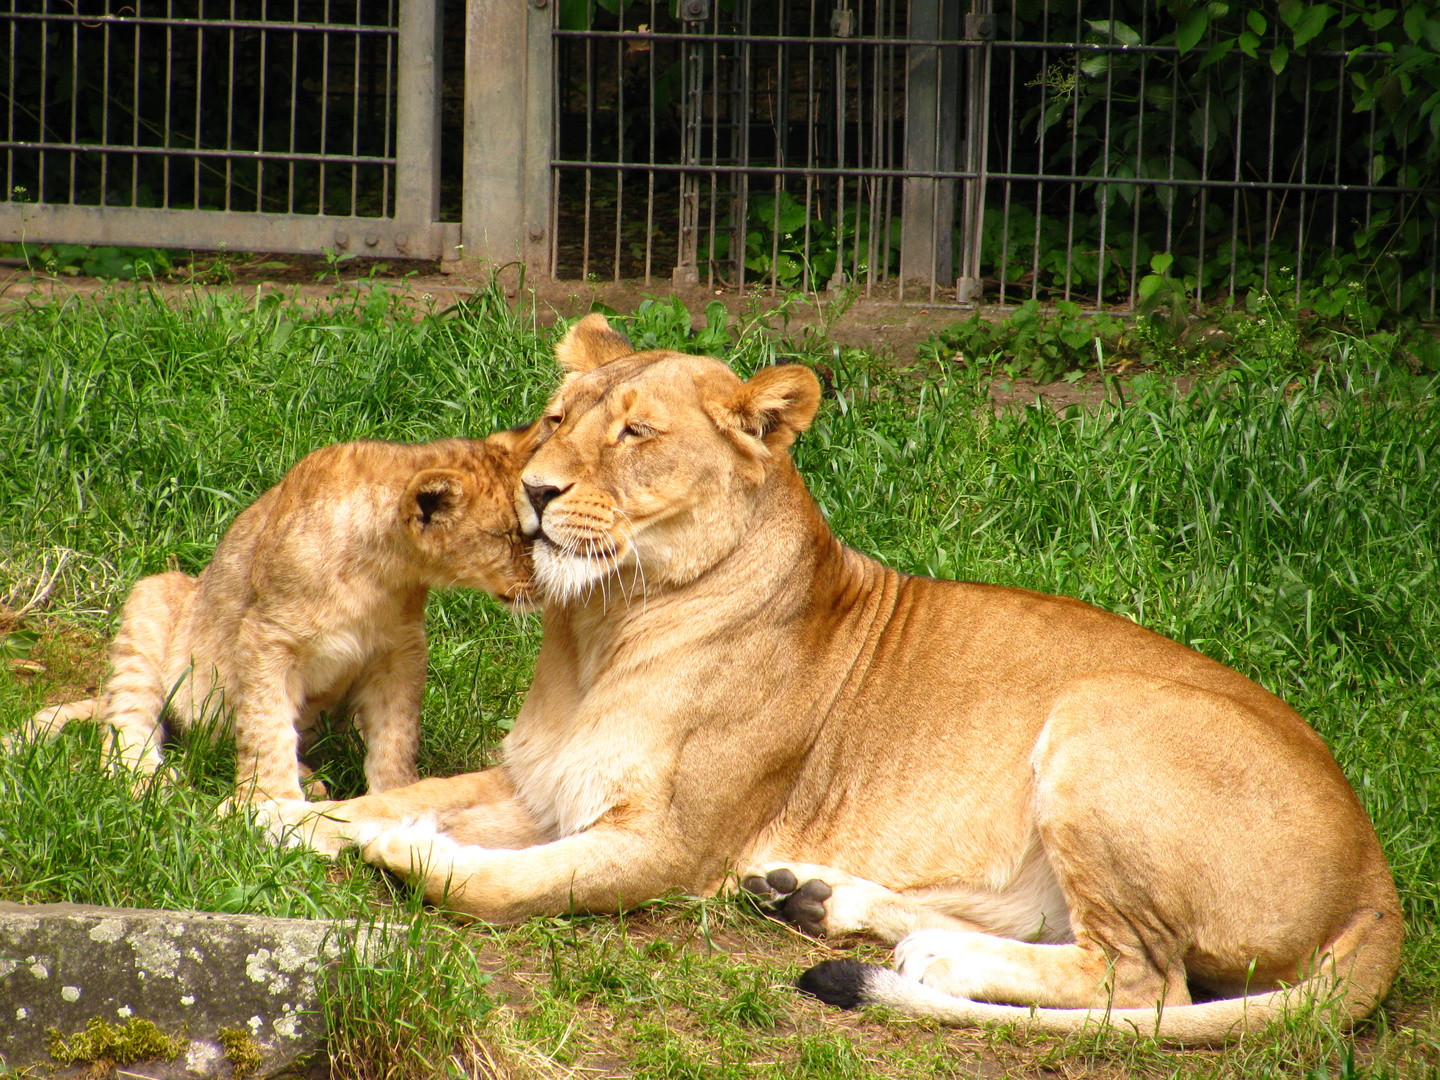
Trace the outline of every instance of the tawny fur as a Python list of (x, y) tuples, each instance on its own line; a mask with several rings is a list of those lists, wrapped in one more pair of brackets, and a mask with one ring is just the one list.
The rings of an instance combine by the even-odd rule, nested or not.
[[(801, 367), (767, 367), (746, 383), (710, 358), (627, 352), (623, 340), (590, 315), (558, 350), (570, 374), (540, 425), (543, 440), (524, 472), (520, 519), (535, 541), (536, 579), (546, 599), (544, 640), (532, 685), (496, 769), (343, 803), (268, 805), (271, 821), (326, 851), (359, 841), (368, 860), (423, 879), (428, 896), (458, 912), (490, 920), (624, 907), (676, 887), (703, 893), (721, 888), (728, 872), (788, 868), (832, 886), (818, 922), (827, 933), (867, 931), (902, 945), (901, 968), (865, 997), (963, 1022), (1003, 1019), (1054, 1032), (1099, 1023), (1185, 1042), (1216, 1042), (1268, 1021), (1300, 1000), (1333, 997), (1343, 1018), (1366, 1016), (1385, 994), (1398, 964), (1402, 927), (1397, 892), (1371, 824), (1321, 738), (1276, 696), (1201, 654), (1073, 599), (902, 575), (842, 546), (830, 532), (787, 454), (818, 408), (818, 381)], [(1191, 985), (1225, 1000), (1192, 1005)]]
[(413, 783), (426, 659), (423, 613), (429, 588), (463, 586), (487, 591), (516, 606), (529, 603), (531, 569), (515, 515), (513, 490), (534, 442), (529, 431), (500, 432), (484, 440), (447, 439), (421, 445), (356, 441), (315, 450), (234, 520), (199, 578), (174, 571), (140, 579), (126, 600), (110, 653), (111, 672), (99, 698), (41, 710), (31, 725), (38, 734), (51, 733), (73, 719), (98, 719), (114, 728), (118, 758), (128, 768), (151, 774), (161, 765), (162, 714), (181, 731), (210, 716), (237, 739), (237, 793), (301, 799), (300, 744), (323, 712), (347, 704), (366, 745), (366, 787), (372, 794)]

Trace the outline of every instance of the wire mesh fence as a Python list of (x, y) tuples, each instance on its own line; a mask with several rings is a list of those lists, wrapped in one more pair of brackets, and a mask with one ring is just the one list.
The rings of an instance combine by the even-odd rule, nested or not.
[(818, 289), (843, 285), (924, 302), (1069, 300), (1099, 307), (1134, 306), (1147, 279), (1191, 291), (1196, 301), (1241, 298), (1251, 292), (1371, 287), (1396, 309), (1434, 317), (1440, 199), (1408, 143), (1389, 144), (1376, 132), (1381, 108), (1353, 111), (1347, 70), (1374, 42), (1363, 22), (1341, 31), (1337, 45), (1290, 56), (1277, 21), (1250, 51), (1179, 47), (1174, 17), (1144, 2), (1018, 4), (998, 15), (985, 0), (688, 1), (679, 5), (576, 2), (559, 6), (555, 25), (557, 104), (553, 265), (560, 276), (672, 278), (725, 288)]
[(1146, 0), (1021, 0), (998, 12), (992, 0), (528, 0), (212, 0), (0, 0), (0, 93), (5, 94), (0, 228), (18, 237), (299, 251), (329, 248), (391, 256), (517, 259), (552, 277), (675, 282), (748, 292), (856, 288), (871, 296), (926, 303), (1073, 301), (1097, 308), (1132, 307), (1160, 288), (1200, 303), (1287, 291), (1307, 300), (1359, 290), (1408, 315), (1435, 317), (1440, 220), (1435, 161), (1410, 113), (1354, 94), (1357, 67), (1382, 54), (1383, 20), (1336, 15), (1306, 46), (1263, 5), (1233, 11), (1249, 39), (1209, 30), (1183, 40), (1173, 13)]

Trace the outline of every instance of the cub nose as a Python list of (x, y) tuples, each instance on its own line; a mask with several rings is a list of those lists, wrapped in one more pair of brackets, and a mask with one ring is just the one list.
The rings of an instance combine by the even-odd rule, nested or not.
[(529, 501), (537, 516), (542, 516), (545, 508), (552, 500), (562, 494), (564, 489), (555, 486), (540, 484), (533, 484), (524, 480), (523, 487)]

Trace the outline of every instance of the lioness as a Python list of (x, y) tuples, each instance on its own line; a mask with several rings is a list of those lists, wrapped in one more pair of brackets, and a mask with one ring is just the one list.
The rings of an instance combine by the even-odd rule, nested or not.
[(140, 579), (125, 603), (110, 654), (111, 672), (100, 697), (41, 710), (31, 723), (36, 734), (50, 733), (74, 719), (99, 719), (115, 729), (118, 757), (127, 767), (151, 774), (161, 765), (161, 711), (183, 730), (205, 714), (230, 715), (237, 746), (237, 792), (302, 799), (298, 738), (311, 732), (321, 712), (348, 701), (367, 750), (365, 769), (368, 791), (381, 792), (413, 782), (426, 661), (423, 618), (428, 588), (464, 586), (485, 590), (514, 606), (528, 602), (531, 572), (514, 511), (513, 491), (535, 436), (525, 430), (499, 432), (484, 440), (454, 439), (411, 445), (366, 440), (314, 450), (233, 521), (199, 578), (173, 571)]
[(1344, 1017), (1366, 1016), (1386, 992), (1398, 964), (1402, 928), (1397, 893), (1371, 824), (1320, 737), (1280, 700), (1232, 670), (1126, 620), (1076, 601), (1015, 589), (907, 577), (844, 547), (829, 530), (786, 451), (817, 413), (819, 384), (805, 367), (771, 366), (744, 382), (717, 360), (664, 352), (636, 353), (597, 316), (585, 318), (558, 348), (568, 375), (542, 422), (542, 442), (522, 474), (521, 522), (531, 536), (546, 625), (534, 682), (494, 769), (337, 804), (272, 803), (267, 813), (324, 851), (358, 841), (367, 860), (423, 878), (427, 895), (466, 915), (501, 921), (574, 910), (612, 911), (676, 888), (711, 893), (735, 870), (813, 933), (869, 932), (898, 944), (898, 972), (843, 962), (806, 973), (801, 986), (840, 1004), (879, 1002), (960, 1022), (1011, 1021), (1032, 1030), (1066, 1033), (1093, 1021), (1181, 1042), (1215, 1042), (1269, 1021), (1298, 999), (1333, 993)]

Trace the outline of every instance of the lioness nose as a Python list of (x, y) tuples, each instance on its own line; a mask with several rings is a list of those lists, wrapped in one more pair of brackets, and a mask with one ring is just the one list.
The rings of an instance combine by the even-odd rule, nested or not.
[(563, 493), (563, 489), (553, 486), (532, 484), (528, 481), (522, 483), (529, 501), (538, 516), (542, 515), (546, 505), (559, 495)]

